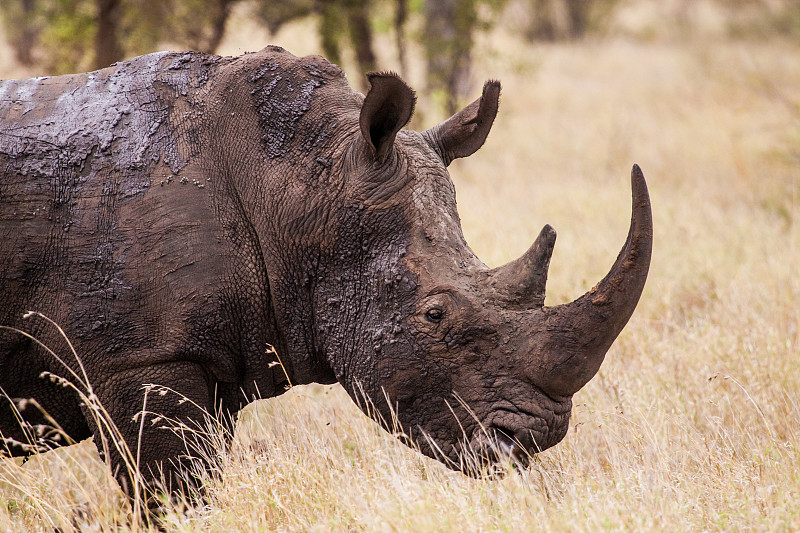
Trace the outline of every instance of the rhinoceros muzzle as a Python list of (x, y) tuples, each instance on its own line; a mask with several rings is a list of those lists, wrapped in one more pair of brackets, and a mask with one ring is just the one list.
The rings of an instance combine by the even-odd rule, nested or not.
[(476, 428), (468, 444), (467, 453), (475, 459), (478, 467), (509, 460), (524, 466), (528, 464), (532, 456), (549, 448), (561, 441), (567, 432), (572, 403), (571, 398), (549, 399), (542, 400), (543, 393), (536, 391), (528, 402), (519, 402), (495, 410), (487, 417), (487, 423)]

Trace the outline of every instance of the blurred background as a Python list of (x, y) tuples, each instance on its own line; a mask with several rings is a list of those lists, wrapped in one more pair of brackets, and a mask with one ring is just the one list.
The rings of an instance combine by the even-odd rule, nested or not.
[[(487, 52), (484, 36), (499, 28), (530, 43), (572, 42), (623, 37), (645, 40), (681, 40), (698, 36), (750, 40), (780, 36), (800, 40), (800, 2), (787, 0), (552, 0), (163, 0), (4, 0), (0, 5), (3, 31), (2, 38), (8, 49), (0, 53), (0, 77), (53, 75), (98, 69), (127, 58), (159, 50), (191, 50), (229, 55), (260, 49), (266, 43), (277, 42), (294, 53), (319, 53), (363, 79), (363, 73), (378, 69), (393, 69), (408, 78), (419, 60), (425, 89), (450, 114), (476, 91), (472, 66), (474, 57)], [(307, 32), (284, 30), (305, 25)]]
[[(199, 518), (203, 531), (463, 531), (466, 523), (474, 531), (800, 531), (800, 123), (800, 0), (317, 0), (0, 0), (0, 80), (86, 71), (150, 51), (191, 49), (232, 56), (277, 43), (296, 55), (321, 54), (343, 66), (354, 89), (364, 91), (365, 71), (397, 70), (420, 95), (411, 128), (425, 129), (477, 97), (487, 77), (503, 81), (500, 111), (484, 148), (451, 166), (464, 234), (475, 253), (492, 268), (523, 254), (546, 222), (559, 232), (548, 278), (547, 306), (573, 300), (600, 280), (614, 261), (629, 229), (631, 164), (640, 163), (649, 184), (654, 214), (654, 252), (649, 278), (636, 312), (609, 352), (597, 376), (575, 396), (570, 431), (562, 443), (540, 455), (530, 470), (502, 480), (474, 482), (414, 453), (364, 418), (340, 387), (297, 387), (282, 397), (255, 403), (241, 419), (236, 442), (267, 442), (267, 460), (247, 447), (225, 467), (222, 484), (209, 480), (211, 509)], [(122, 498), (91, 443), (84, 443), (81, 454), (74, 450), (22, 464), (0, 463), (0, 531), (39, 531), (42, 523), (70, 524), (78, 507), (105, 531), (115, 531)], [(180, 512), (171, 531), (189, 531)], [(263, 421), (254, 431), (247, 428), (251, 419)]]

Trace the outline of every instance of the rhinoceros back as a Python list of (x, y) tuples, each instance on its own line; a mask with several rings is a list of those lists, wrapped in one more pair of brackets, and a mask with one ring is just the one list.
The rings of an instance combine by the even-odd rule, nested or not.
[[(91, 73), (0, 82), (0, 301), (0, 324), (13, 325), (24, 310), (16, 304), (48, 311), (58, 306), (65, 293), (76, 294), (99, 293), (110, 299), (121, 288), (113, 273), (114, 242), (110, 235), (115, 229), (119, 205), (146, 192), (153, 184), (152, 169), (161, 164), (178, 173), (191, 155), (178, 148), (173, 120), (176, 102), (205, 85), (209, 71), (220, 58), (200, 54), (163, 52), (143, 56)], [(87, 266), (87, 275), (74, 276), (81, 265)]]

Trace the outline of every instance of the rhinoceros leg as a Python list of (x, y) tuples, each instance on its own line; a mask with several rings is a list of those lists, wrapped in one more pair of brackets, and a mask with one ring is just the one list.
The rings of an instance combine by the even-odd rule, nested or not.
[[(201, 366), (191, 362), (178, 361), (158, 364), (116, 372), (95, 386), (95, 392), (101, 404), (116, 426), (127, 447), (127, 459), (112, 445), (108, 445), (109, 457), (105, 458), (123, 489), (130, 496), (134, 496), (130, 470), (137, 464), (145, 483), (151, 489), (162, 489), (169, 493), (182, 493), (192, 498), (195, 486), (189, 471), (188, 456), (198, 457), (193, 445), (196, 432), (204, 431), (209, 414), (213, 409), (213, 385), (208, 375)], [(105, 447), (94, 414), (85, 409), (89, 423), (93, 428), (96, 443), (102, 455)]]
[(20, 340), (16, 335), (5, 333), (0, 335), (0, 438), (4, 439), (0, 445), (0, 453), (15, 456), (28, 456), (37, 449), (58, 447), (82, 440), (92, 435), (81, 410), (79, 397), (74, 390), (42, 376), (47, 367), (42, 360), (42, 353), (27, 339)]

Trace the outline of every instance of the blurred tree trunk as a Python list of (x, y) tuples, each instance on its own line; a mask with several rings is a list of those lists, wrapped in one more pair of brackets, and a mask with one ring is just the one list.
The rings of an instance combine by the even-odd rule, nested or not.
[[(369, 13), (369, 0), (318, 0), (316, 7), (321, 16), (319, 29), (323, 53), (330, 61), (341, 65), (342, 61), (341, 48), (341, 40), (346, 31), (354, 51), (359, 70), (364, 73), (376, 70), (376, 57), (373, 50), (372, 31)], [(366, 90), (366, 79), (362, 77), (361, 86)]]
[(396, 0), (395, 29), (396, 44), (401, 76), (407, 76), (408, 70), (406, 49), (404, 28), (408, 14), (408, 0)]
[(591, 31), (602, 31), (605, 25), (611, 20), (620, 0), (529, 0), (530, 12), (531, 19), (525, 35), (530, 41), (551, 41), (571, 39), (575, 40), (583, 38)]
[(211, 34), (207, 43), (204, 51), (211, 53), (215, 53), (221, 42), (224, 36), (226, 24), (230, 16), (234, 2), (235, 4), (236, 0), (217, 0), (212, 6), (212, 23)]
[(14, 41), (14, 45), (15, 57), (20, 64), (27, 67), (34, 66), (33, 50), (37, 42), (39, 32), (34, 23), (33, 23), (35, 4), (34, 0), (21, 0), (21, 7), (22, 15), (21, 20), (22, 24), (19, 28), (19, 38)]
[(328, 60), (336, 64), (341, 64), (340, 34), (343, 22), (341, 15), (342, 15), (340, 7), (335, 0), (319, 0), (316, 8), (320, 15), (320, 22), (319, 31), (323, 53)]
[(525, 33), (526, 38), (532, 41), (555, 41), (558, 33), (553, 14), (553, 0), (530, 0), (531, 20)]
[(119, 0), (96, 0), (97, 12), (97, 28), (95, 40), (95, 58), (94, 62), (95, 68), (103, 68), (124, 58), (124, 53), (119, 38), (119, 26), (121, 11)]
[(318, 0), (255, 0), (255, 13), (257, 18), (266, 25), (270, 34), (275, 34), (284, 23), (300, 18), (305, 18), (313, 12), (321, 13), (322, 9), (322, 3)]
[(424, 41), (426, 49), (428, 85), (431, 93), (444, 92), (446, 109), (451, 114), (456, 112), (460, 104), (469, 94), (470, 90), (471, 53), (473, 45), (473, 34), (477, 19), (476, 0), (426, 0), (425, 9), (426, 19)]
[(573, 39), (578, 39), (583, 37), (587, 32), (589, 26), (591, 5), (591, 0), (565, 0), (568, 23), (568, 27), (569, 37)]
[(16, 61), (27, 68), (34, 65), (36, 61), (33, 53), (39, 41), (42, 26), (38, 10), (38, 6), (35, 0), (0, 0), (0, 22), (5, 26), (6, 34), (6, 40), (13, 50)]
[(362, 73), (366, 73), (376, 70), (376, 60), (372, 44), (372, 32), (369, 14), (369, 4), (368, 0), (348, 0), (346, 3), (348, 18), (348, 23), (350, 35), (350, 39), (354, 49), (359, 69)]

